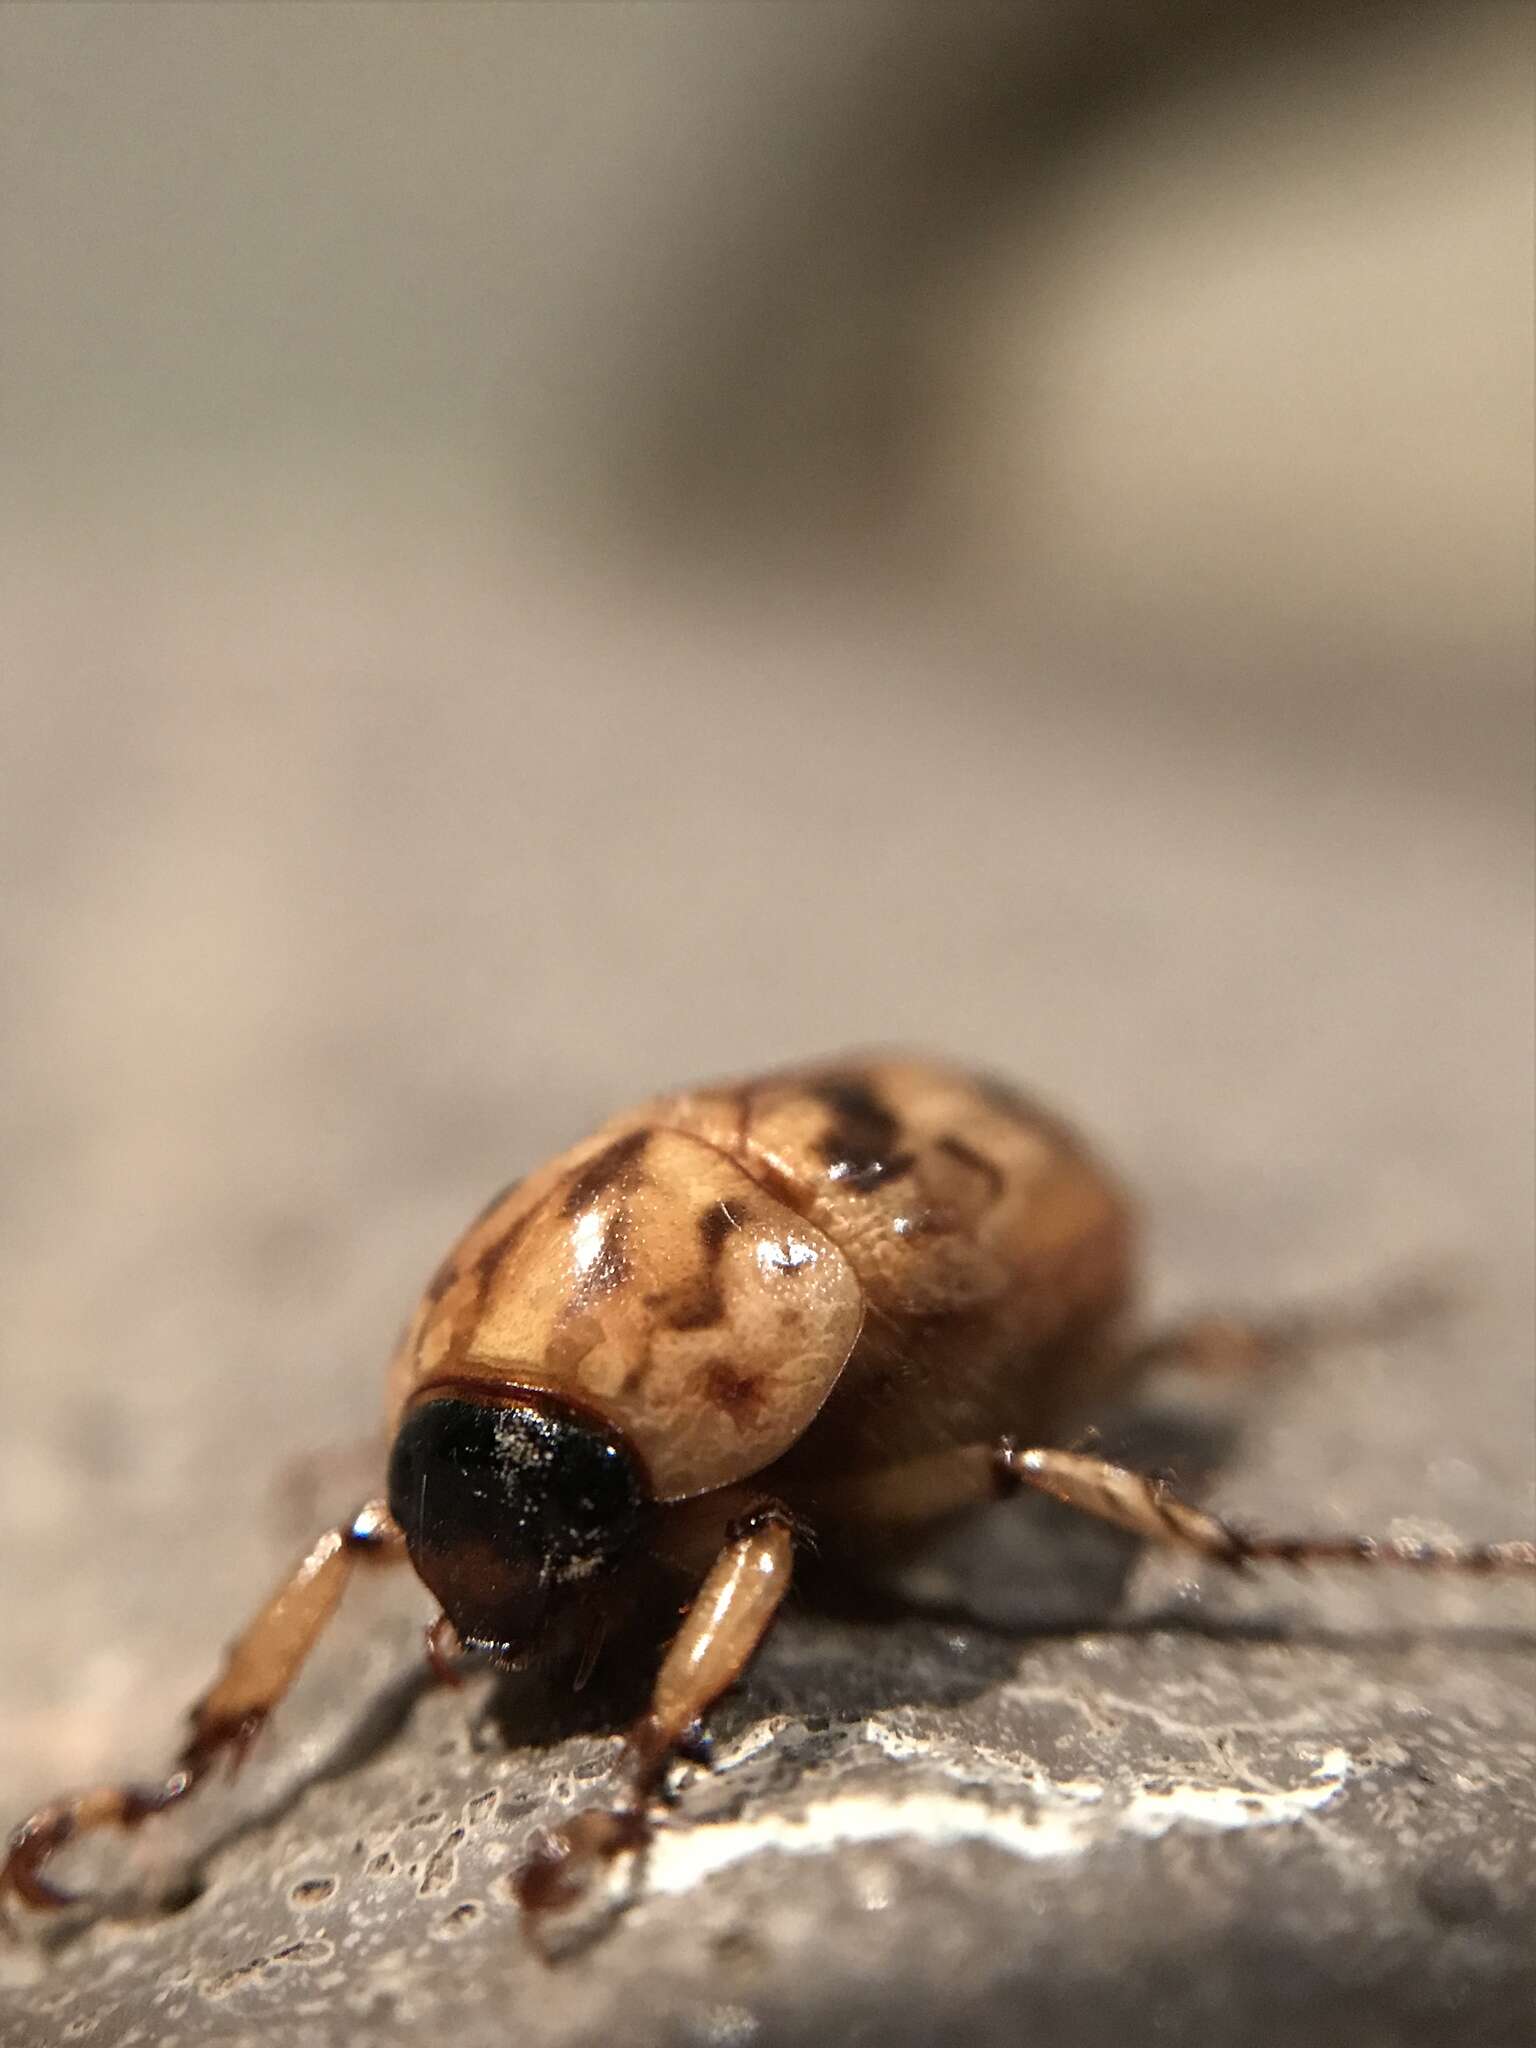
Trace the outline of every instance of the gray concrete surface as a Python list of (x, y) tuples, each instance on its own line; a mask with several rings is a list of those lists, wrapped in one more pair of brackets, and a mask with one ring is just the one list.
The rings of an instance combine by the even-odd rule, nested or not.
[[(18, 1812), (59, 1785), (158, 1764), (221, 1642), (303, 1535), (295, 1493), (346, 1498), (341, 1469), (282, 1476), (372, 1426), (381, 1361), (414, 1286), (484, 1191), (627, 1095), (675, 1077), (877, 1038), (947, 1047), (1023, 1075), (1090, 1122), (1150, 1204), (1152, 1307), (1327, 1300), (1429, 1264), (1459, 1268), (1459, 1310), (1225, 1402), (1215, 1499), (1258, 1523), (1514, 1534), (1532, 1527), (1531, 859), (1517, 701), (1243, 707), (1038, 672), (886, 588), (739, 592), (581, 575), (468, 526), (315, 497), (308, 532), (211, 501), (204, 527), (14, 549), (6, 610), (22, 665), (7, 715), (3, 1535), (0, 1803)], [(99, 1924), (0, 1953), (0, 2038), (10, 2043), (363, 2042), (775, 2042), (1066, 2039), (1515, 2041), (1532, 1985), (1533, 1606), (1528, 1589), (1270, 1577), (1231, 1587), (1149, 1560), (1113, 1595), (1124, 1556), (1010, 1510), (952, 1539), (917, 1587), (930, 1616), (856, 1625), (797, 1615), (727, 1713), (719, 1776), (694, 1782), (630, 1909), (581, 1956), (550, 1970), (525, 1945), (502, 1881), (529, 1829), (569, 1802), (610, 1752), (601, 1732), (514, 1688), (502, 1713), (416, 1688), (411, 1589), (365, 1590), (236, 1792), (212, 1789), (195, 1818), (91, 1859), (107, 1883), (153, 1889), (197, 1850), (207, 1886), (170, 1919)], [(1164, 1417), (1191, 1444), (1213, 1419), (1186, 1389)]]

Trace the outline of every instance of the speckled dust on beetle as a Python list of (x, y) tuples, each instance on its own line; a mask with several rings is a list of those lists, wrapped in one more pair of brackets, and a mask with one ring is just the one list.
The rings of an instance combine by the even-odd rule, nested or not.
[(1268, 1349), (1266, 1334), (1213, 1318), (1140, 1342), (1126, 1329), (1136, 1270), (1135, 1220), (1125, 1194), (1067, 1126), (1005, 1085), (927, 1061), (891, 1057), (831, 1064), (661, 1097), (616, 1120), (494, 1199), (437, 1269), (404, 1335), (390, 1373), (388, 1490), (322, 1538), (235, 1642), (170, 1776), (151, 1787), (100, 1787), (43, 1807), (12, 1834), (0, 1890), (41, 1908), (70, 1902), (44, 1868), (68, 1838), (109, 1825), (131, 1827), (183, 1799), (222, 1755), (238, 1761), (321, 1634), (358, 1562), (407, 1559), (443, 1609), (427, 1636), (433, 1667), (448, 1677), (461, 1649), (510, 1665), (558, 1652), (583, 1661), (630, 1603), (641, 1574), (664, 1574), (688, 1604), (622, 1752), (616, 1795), (542, 1838), (516, 1880), (523, 1907), (541, 1916), (573, 1904), (613, 1856), (645, 1845), (672, 1760), (697, 1750), (702, 1716), (745, 1669), (784, 1599), (797, 1542), (812, 1535), (823, 1564), (859, 1571), (908, 1551), (950, 1513), (1030, 1487), (1128, 1531), (1223, 1562), (1388, 1564), (1480, 1572), (1536, 1570), (1536, 1542), (1457, 1546), (1352, 1537), (1252, 1537), (1176, 1497), (1165, 1483), (1050, 1443), (1098, 1400), (1161, 1363), (1209, 1364)]

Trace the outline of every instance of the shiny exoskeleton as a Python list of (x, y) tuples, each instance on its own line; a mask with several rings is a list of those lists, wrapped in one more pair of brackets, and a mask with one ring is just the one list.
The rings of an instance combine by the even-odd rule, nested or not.
[(495, 1198), (438, 1267), (401, 1341), (389, 1382), (390, 1457), (386, 1493), (324, 1536), (234, 1644), (220, 1677), (197, 1707), (178, 1766), (159, 1786), (100, 1788), (44, 1807), (14, 1833), (0, 1886), (39, 1906), (67, 1901), (43, 1867), (68, 1836), (103, 1824), (131, 1825), (181, 1799), (224, 1752), (238, 1758), (291, 1682), (360, 1560), (407, 1558), (443, 1610), (428, 1632), (429, 1655), (445, 1676), (462, 1648), (514, 1664), (558, 1646), (587, 1655), (642, 1573), (669, 1570), (693, 1597), (626, 1745), (617, 1795), (542, 1840), (521, 1873), (520, 1896), (531, 1910), (567, 1905), (608, 1857), (644, 1842), (669, 1761), (694, 1743), (701, 1716), (744, 1669), (783, 1600), (797, 1537), (808, 1529), (829, 1563), (897, 1553), (954, 1510), (1030, 1486), (1145, 1537), (1182, 1544), (1220, 1561), (1369, 1562), (1483, 1571), (1536, 1569), (1536, 1543), (1454, 1547), (1354, 1538), (1252, 1538), (1174, 1497), (1163, 1483), (1049, 1444), (1071, 1418), (1151, 1364), (1263, 1350), (1263, 1336), (1214, 1319), (1140, 1345), (1126, 1331), (1136, 1269), (1134, 1212), (1120, 1186), (1067, 1126), (1006, 1085), (932, 1062), (892, 1057), (828, 1065), (659, 1097), (612, 1123)]

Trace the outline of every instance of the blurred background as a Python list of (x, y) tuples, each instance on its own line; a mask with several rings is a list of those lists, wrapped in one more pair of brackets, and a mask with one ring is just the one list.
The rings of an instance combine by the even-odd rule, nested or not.
[(1017, 1073), (1082, 1116), (1153, 1202), (1153, 1303), (1293, 1300), (1449, 1256), (1472, 1275), (1454, 1369), (1395, 1379), (1390, 1359), (1291, 1394), (1244, 1476), (1259, 1519), (1367, 1522), (1406, 1510), (1493, 1537), (1530, 1515), (1533, 1166), (1531, 21), (1524, 7), (1033, 0), (1033, 5), (114, 5), (0, 11), (0, 599), (5, 623), (0, 807), (1, 1791), (8, 1808), (108, 1767), (152, 1765), (220, 1643), (295, 1541), (271, 1502), (285, 1465), (372, 1426), (383, 1359), (417, 1282), (489, 1189), (630, 1097), (670, 1082), (870, 1041), (926, 1044)]

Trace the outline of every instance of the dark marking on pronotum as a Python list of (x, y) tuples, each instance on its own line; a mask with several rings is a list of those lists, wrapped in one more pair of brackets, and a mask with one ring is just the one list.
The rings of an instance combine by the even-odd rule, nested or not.
[[(426, 1300), (435, 1306), (467, 1269), (457, 1257), (452, 1254), (439, 1265), (426, 1289)], [(490, 1269), (503, 1255), (510, 1238), (520, 1231), (526, 1218), (521, 1218), (481, 1254), (474, 1265), (482, 1292)], [(520, 1179), (508, 1183), (483, 1204), (469, 1228), (471, 1232), (485, 1222), (522, 1184)]]
[(835, 1077), (813, 1083), (809, 1091), (833, 1112), (834, 1122), (820, 1145), (830, 1179), (862, 1193), (911, 1169), (913, 1155), (895, 1151), (901, 1132), (900, 1122), (868, 1083), (856, 1077)]
[(717, 1282), (710, 1277), (685, 1290), (681, 1290), (666, 1302), (666, 1319), (670, 1327), (679, 1331), (690, 1331), (713, 1327), (723, 1321), (725, 1316), (725, 1302)]
[[(462, 1351), (474, 1318), (483, 1305), (497, 1269), (509, 1256), (529, 1227), (538, 1211), (526, 1206), (510, 1225), (491, 1240), (468, 1267), (452, 1255), (438, 1270), (428, 1288), (426, 1300), (434, 1308), (458, 1281), (467, 1277), (473, 1284), (472, 1299), (452, 1312), (452, 1346), (456, 1353)], [(496, 1204), (491, 1204), (484, 1213), (489, 1215)]]
[[(473, 1270), (482, 1296), (490, 1272), (526, 1224), (528, 1217), (527, 1212), (480, 1253), (472, 1266), (467, 1266), (458, 1251), (449, 1254), (436, 1269), (425, 1291), (425, 1300), (435, 1306), (455, 1284)], [(504, 1185), (482, 1205), (465, 1235), (470, 1235), (490, 1218), (523, 1183), (520, 1178)]]
[(629, 1220), (626, 1212), (620, 1207), (606, 1218), (597, 1258), (582, 1276), (584, 1290), (588, 1295), (612, 1293), (627, 1281), (632, 1271), (627, 1247)]
[(647, 1145), (651, 1134), (649, 1128), (641, 1127), (616, 1139), (585, 1164), (575, 1175), (562, 1202), (562, 1214), (574, 1218), (589, 1208), (605, 1194), (632, 1186), (635, 1178), (632, 1169)]
[(676, 1288), (647, 1297), (647, 1305), (655, 1309), (673, 1330), (686, 1331), (710, 1328), (726, 1319), (726, 1305), (719, 1275), (719, 1265), (724, 1246), (742, 1226), (744, 1219), (723, 1200), (717, 1200), (701, 1211), (695, 1221), (704, 1269)]
[(755, 1420), (765, 1401), (758, 1376), (742, 1372), (727, 1359), (711, 1359), (703, 1369), (705, 1391), (709, 1399), (723, 1411), (740, 1428)]
[(887, 1105), (882, 1102), (870, 1083), (856, 1076), (824, 1078), (811, 1084), (809, 1092), (833, 1112), (838, 1121), (827, 1142), (836, 1139), (846, 1143), (847, 1149), (873, 1155), (892, 1150), (900, 1134), (898, 1121)]
[(501, 1233), (484, 1248), (475, 1261), (473, 1269), (478, 1289), (478, 1299), (482, 1299), (495, 1269), (507, 1259), (529, 1227), (537, 1210), (528, 1207)]
[(465, 1270), (455, 1255), (450, 1255), (441, 1262), (433, 1274), (424, 1293), (427, 1303), (434, 1305), (438, 1303)]
[(742, 1227), (745, 1218), (723, 1200), (717, 1200), (700, 1214), (697, 1221), (697, 1229), (706, 1264), (713, 1270), (718, 1265), (725, 1245), (733, 1234)]
[(887, 1180), (897, 1178), (910, 1171), (914, 1161), (912, 1153), (901, 1153), (871, 1160), (862, 1166), (851, 1166), (845, 1160), (829, 1166), (829, 1175), (845, 1187), (857, 1192), (867, 1192)]
[(645, 1295), (645, 1306), (656, 1313), (659, 1321), (674, 1330), (689, 1331), (711, 1327), (723, 1320), (726, 1307), (716, 1282), (710, 1276), (694, 1278), (675, 1288), (655, 1291)]

